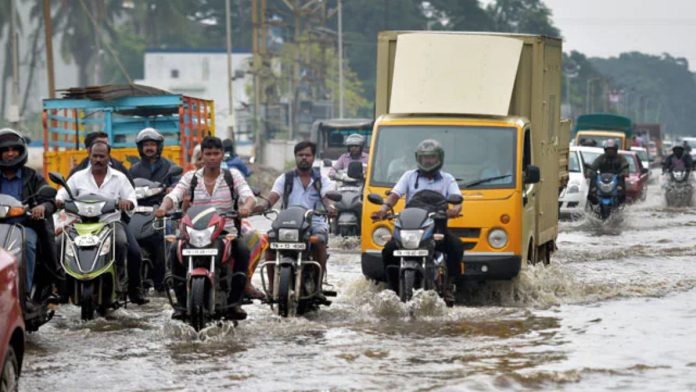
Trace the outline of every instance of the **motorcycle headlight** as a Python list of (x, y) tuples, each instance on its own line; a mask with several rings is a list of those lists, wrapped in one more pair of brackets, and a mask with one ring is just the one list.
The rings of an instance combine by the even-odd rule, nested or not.
[(385, 227), (379, 227), (373, 231), (372, 235), (372, 239), (374, 243), (378, 246), (383, 247), (391, 238), (391, 232)]
[(278, 236), (278, 240), (282, 242), (295, 242), (299, 241), (299, 230), (295, 229), (279, 229)]
[(99, 256), (104, 256), (108, 254), (111, 250), (111, 236), (109, 236), (105, 239), (100, 251)]
[(613, 183), (601, 183), (599, 187), (602, 192), (607, 193), (611, 193), (613, 189)]
[(189, 238), (189, 243), (195, 247), (199, 248), (204, 247), (212, 243), (212, 235), (215, 230), (215, 226), (212, 226), (203, 230), (196, 230), (192, 228), (187, 226), (186, 228)]
[(91, 203), (75, 201), (75, 205), (77, 206), (78, 210), (78, 215), (86, 217), (96, 217), (100, 215), (103, 208), (106, 202), (97, 202)]
[(409, 249), (417, 249), (420, 243), (424, 233), (424, 230), (402, 230), (399, 234), (401, 243), (404, 248)]
[(488, 237), (488, 242), (491, 247), (495, 249), (500, 249), (506, 246), (508, 241), (508, 237), (506, 232), (501, 229), (494, 229), (489, 232)]

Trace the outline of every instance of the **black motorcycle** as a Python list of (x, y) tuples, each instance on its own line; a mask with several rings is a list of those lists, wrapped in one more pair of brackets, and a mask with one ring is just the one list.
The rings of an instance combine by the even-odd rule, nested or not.
[[(26, 203), (36, 195), (30, 197), (23, 203), (6, 194), (0, 194), (0, 247), (4, 248), (16, 258), (20, 275), (19, 281), (20, 302), (27, 331), (37, 331), (40, 326), (50, 321), (55, 312), (48, 308), (49, 304), (58, 302), (58, 298), (53, 295), (52, 272), (46, 268), (46, 263), (51, 262), (55, 264), (55, 260), (40, 260), (38, 249), (31, 291), (27, 290), (26, 253), (24, 248), (25, 238), (24, 228), (20, 223), (9, 223), (10, 219), (28, 217), (30, 208)], [(48, 198), (55, 198), (56, 190), (48, 186), (44, 186), (36, 194)]]
[(360, 162), (351, 162), (346, 172), (338, 173), (334, 179), (339, 183), (337, 190), (342, 196), (342, 200), (336, 203), (337, 216), (331, 220), (332, 233), (340, 235), (344, 237), (351, 236), (359, 236), (361, 231), (362, 200), (364, 183), (363, 164)]
[[(290, 317), (303, 314), (316, 309), (321, 305), (330, 305), (330, 301), (326, 300), (326, 296), (336, 296), (335, 292), (323, 290), (324, 271), (320, 264), (313, 258), (311, 250), (313, 245), (320, 240), (311, 234), (312, 217), (316, 215), (326, 215), (326, 213), (298, 206), (291, 206), (286, 209), (278, 212), (268, 236), (270, 250), (276, 253), (275, 261), (269, 261), (261, 264), (260, 269), (263, 287), (271, 306), (277, 305), (277, 313), (282, 317)], [(265, 279), (265, 268), (273, 267), (273, 288), (271, 293)], [(332, 191), (327, 193), (326, 197), (334, 201), (340, 201), (342, 197), (340, 193)]]
[[(401, 212), (397, 214), (392, 211), (385, 218), (394, 220), (394, 237), (397, 246), (393, 256), (400, 258), (400, 266), (391, 266), (387, 268), (398, 268), (398, 293), (402, 302), (410, 301), (415, 289), (435, 290), (441, 298), (445, 298), (448, 282), (446, 255), (436, 249), (436, 242), (444, 240), (445, 234), (447, 217), (446, 213), (448, 204), (461, 204), (464, 198), (460, 195), (450, 195), (447, 199), (442, 195), (434, 191), (426, 190), (417, 193)], [(374, 204), (382, 205), (384, 201), (380, 194), (368, 194), (368, 201)], [(447, 299), (449, 307), (454, 303)]]

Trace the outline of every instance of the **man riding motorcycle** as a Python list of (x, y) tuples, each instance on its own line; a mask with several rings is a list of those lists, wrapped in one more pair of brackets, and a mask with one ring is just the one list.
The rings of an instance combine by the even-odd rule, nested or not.
[(365, 142), (365, 137), (359, 134), (351, 134), (346, 138), (345, 143), (348, 151), (340, 156), (331, 168), (329, 172), (329, 178), (334, 179), (338, 171), (347, 170), (349, 164), (356, 161), (366, 165), (370, 156), (363, 151)]
[[(190, 206), (204, 205), (214, 207), (220, 212), (230, 212), (236, 210), (241, 219), (249, 216), (256, 203), (253, 193), (243, 176), (237, 169), (222, 170), (221, 165), (224, 155), (222, 142), (218, 137), (207, 136), (201, 143), (201, 154), (203, 158), (203, 167), (194, 171), (189, 171), (183, 176), (170, 193), (166, 195), (161, 206), (155, 213), (157, 217), (161, 218), (176, 205), (182, 202), (182, 208), (185, 212)], [(237, 237), (232, 240), (232, 256), (235, 263), (226, 263), (227, 267), (232, 264), (232, 273), (241, 272), (247, 274), (250, 253), (248, 248), (238, 233)], [(179, 307), (186, 308), (186, 286), (177, 282), (174, 287)], [(186, 274), (184, 266), (174, 261), (177, 255), (170, 256), (173, 275), (183, 279)], [(230, 317), (234, 319), (244, 319), (246, 314), (240, 305), (230, 308)], [(230, 303), (236, 302), (237, 293), (241, 290), (248, 290), (248, 287), (233, 287), (229, 293)], [(233, 229), (235, 225), (235, 221), (229, 220), (226, 224), (226, 228)], [(183, 316), (180, 311), (176, 311), (172, 318), (179, 318)], [(171, 252), (177, 251), (172, 248)]]
[[(110, 164), (110, 146), (102, 141), (96, 141), (91, 146), (89, 159), (90, 163), (88, 168), (76, 172), (66, 181), (75, 196), (90, 193), (113, 199), (118, 200), (118, 208), (122, 211), (131, 211), (138, 205), (134, 188), (123, 173), (112, 168)], [(141, 285), (141, 267), (139, 258), (133, 259), (128, 257), (127, 263), (128, 279), (128, 295), (131, 302), (140, 305), (150, 302), (143, 295)], [(131, 241), (127, 236), (126, 223), (122, 221), (115, 225), (116, 251), (116, 260), (121, 263), (128, 249)], [(56, 203), (59, 208), (63, 207), (65, 201), (69, 196), (65, 188), (61, 188), (56, 197)], [(132, 241), (137, 245), (134, 238)]]
[(693, 161), (690, 154), (686, 153), (683, 145), (678, 145), (678, 144), (672, 147), (672, 153), (664, 161), (662, 167), (662, 174), (676, 170), (684, 170), (687, 174), (687, 178), (693, 168)]
[[(322, 204), (330, 216), (335, 216), (336, 210), (333, 202), (325, 197), (331, 186), (331, 181), (326, 177), (321, 175), (319, 171), (312, 168), (316, 152), (316, 145), (308, 141), (301, 141), (294, 146), (296, 169), (290, 171), (280, 175), (275, 181), (272, 189), (265, 202), (259, 204), (255, 211), (263, 211), (275, 205), (277, 201), (282, 200), (281, 208), (285, 209), (289, 206), (298, 205), (308, 209), (318, 210)], [(327, 246), (329, 234), (325, 216), (315, 215), (312, 219), (311, 234), (318, 236), (320, 240), (313, 249), (315, 260), (319, 263), (326, 275)], [(265, 260), (275, 260), (275, 253), (268, 251)], [(269, 278), (272, 282), (273, 271), (271, 267), (268, 270)]]
[(252, 171), (248, 168), (236, 153), (235, 148), (234, 142), (230, 139), (224, 139), (223, 142), (224, 155), (222, 167), (225, 169), (230, 168), (235, 168), (247, 178), (252, 175)]
[[(86, 135), (84, 139), (84, 144), (88, 154), (91, 150), (92, 145), (97, 142), (102, 142), (109, 145), (108, 135), (104, 132), (100, 131), (95, 131)], [(127, 169), (122, 162), (112, 157), (109, 159), (109, 165), (114, 169), (125, 174), (132, 186), (133, 182)], [(78, 171), (85, 169), (89, 166), (90, 162), (89, 155), (85, 158), (84, 158), (78, 165), (71, 169), (68, 178)]]
[(164, 144), (164, 137), (154, 128), (148, 127), (139, 132), (135, 140), (141, 160), (133, 165), (129, 170), (130, 178), (144, 178), (154, 182), (158, 182), (164, 185), (168, 188), (172, 187), (177, 183), (178, 179), (170, 173), (170, 168), (177, 165), (162, 156)]
[(619, 202), (623, 203), (626, 197), (625, 190), (625, 179), (628, 175), (629, 163), (623, 155), (618, 154), (618, 144), (614, 139), (610, 139), (604, 142), (604, 153), (597, 157), (590, 166), (589, 173), (587, 171), (585, 176), (590, 178), (590, 186), (588, 194), (588, 199), (593, 205), (598, 203), (596, 191), (596, 178), (597, 172), (602, 173), (610, 173), (618, 176), (619, 186)]
[(27, 265), (26, 271), (27, 287), (27, 294), (31, 289), (38, 259), (49, 275), (48, 280), (56, 283), (58, 277), (57, 258), (54, 240), (54, 233), (53, 220), (45, 218), (51, 216), (56, 210), (54, 200), (45, 198), (37, 194), (39, 188), (50, 187), (43, 177), (34, 170), (25, 166), (28, 158), (28, 152), (26, 142), (23, 136), (13, 129), (5, 128), (0, 130), (0, 193), (9, 195), (21, 202), (25, 202), (28, 197), (32, 196), (28, 201), (31, 211), (31, 217), (20, 217), (7, 219), (5, 223), (20, 223), (24, 228), (24, 243)]
[[(415, 156), (418, 169), (409, 170), (404, 173), (391, 191), (381, 208), (372, 215), (372, 219), (383, 219), (403, 195), (405, 196), (407, 205), (418, 192), (425, 190), (430, 190), (440, 193), (446, 198), (450, 195), (461, 193), (455, 178), (451, 174), (440, 170), (444, 162), (445, 153), (439, 142), (432, 139), (427, 139), (420, 142), (415, 152)], [(463, 257), (464, 246), (460, 239), (441, 225), (446, 225), (446, 221), (440, 223), (440, 231), (445, 235), (444, 240), (438, 243), (438, 250), (447, 255), (447, 267), (449, 274), (448, 288), (456, 275)], [(382, 256), (388, 283), (390, 288), (398, 293), (398, 268), (388, 268), (392, 266), (398, 266), (400, 260), (392, 254), (398, 245), (393, 237), (385, 245), (382, 252)], [(461, 203), (447, 209), (446, 215), (449, 219), (459, 216), (461, 209)], [(446, 301), (454, 300), (451, 291), (447, 290), (446, 295)]]

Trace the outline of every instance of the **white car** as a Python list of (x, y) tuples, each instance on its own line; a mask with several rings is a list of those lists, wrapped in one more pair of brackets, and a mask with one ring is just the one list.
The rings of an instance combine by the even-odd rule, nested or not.
[(560, 214), (561, 218), (568, 218), (572, 219), (582, 215), (585, 210), (589, 188), (589, 180), (584, 177), (584, 168), (585, 164), (590, 165), (600, 155), (604, 152), (602, 148), (577, 146), (571, 146), (570, 150), (568, 163), (569, 169), (569, 179), (567, 187), (561, 193), (559, 198)]

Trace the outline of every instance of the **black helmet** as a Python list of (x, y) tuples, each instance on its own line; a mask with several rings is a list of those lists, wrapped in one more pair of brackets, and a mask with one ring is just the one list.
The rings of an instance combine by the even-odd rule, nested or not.
[[(415, 158), (419, 169), (425, 174), (434, 173), (442, 167), (444, 160), (444, 151), (438, 141), (431, 139), (427, 139), (420, 142), (415, 153)], [(425, 156), (431, 156), (434, 155), (438, 157), (437, 162), (431, 165), (426, 166), (421, 162), (421, 158)]]
[(227, 160), (231, 159), (233, 155), (234, 157), (235, 151), (235, 147), (234, 143), (231, 139), (227, 138), (222, 141), (224, 155), (224, 159)]
[(155, 128), (147, 127), (140, 131), (137, 135), (135, 139), (139, 154), (142, 159), (144, 157), (143, 150), (143, 145), (145, 141), (153, 141), (157, 143), (157, 153), (156, 157), (158, 158), (161, 156), (163, 148), (164, 138)]
[(27, 147), (25, 138), (18, 132), (9, 128), (0, 129), (0, 151), (6, 148), (14, 147), (20, 150), (20, 155), (16, 158), (10, 161), (4, 161), (0, 158), (0, 168), (7, 169), (18, 169), (26, 164), (28, 157)]

